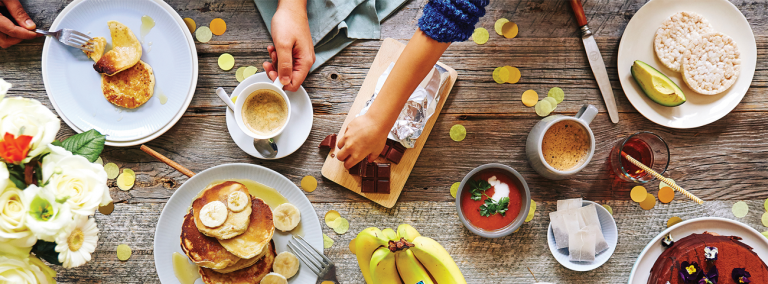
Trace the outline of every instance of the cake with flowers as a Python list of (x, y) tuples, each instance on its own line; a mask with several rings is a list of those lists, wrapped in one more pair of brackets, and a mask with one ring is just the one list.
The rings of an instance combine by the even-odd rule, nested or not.
[(751, 247), (741, 242), (741, 238), (736, 236), (721, 236), (715, 233), (705, 232), (701, 234), (693, 234), (679, 240), (675, 241), (669, 235), (661, 242), (666, 249), (657, 260), (651, 270), (648, 284), (720, 284), (743, 283), (768, 283), (768, 268)]

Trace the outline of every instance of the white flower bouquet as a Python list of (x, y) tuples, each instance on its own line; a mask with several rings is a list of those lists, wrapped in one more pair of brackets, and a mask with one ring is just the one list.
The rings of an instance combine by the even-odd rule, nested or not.
[(11, 85), (0, 78), (0, 283), (55, 283), (55, 272), (41, 260), (68, 268), (80, 266), (89, 261), (97, 245), (99, 232), (93, 217), (97, 208), (112, 202), (107, 185), (107, 173), (100, 164), (94, 163), (102, 152), (105, 142), (105, 136), (94, 130), (78, 134), (61, 141), (54, 140), (60, 128), (60, 119), (38, 101), (19, 97), (4, 98)]

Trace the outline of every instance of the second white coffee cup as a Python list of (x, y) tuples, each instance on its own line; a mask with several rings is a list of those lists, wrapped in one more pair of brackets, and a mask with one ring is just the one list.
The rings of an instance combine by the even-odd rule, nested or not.
[[(237, 125), (247, 135), (255, 139), (266, 139), (273, 138), (281, 134), (288, 124), (291, 117), (291, 104), (287, 95), (283, 89), (283, 84), (278, 80), (271, 83), (267, 82), (257, 82), (246, 87), (236, 99), (234, 112)], [(256, 91), (264, 89), (270, 90), (280, 95), (285, 102), (287, 107), (287, 115), (284, 123), (276, 130), (275, 130), (268, 135), (264, 135), (253, 131), (248, 127), (247, 127), (243, 118), (243, 112), (245, 109), (245, 104)]]

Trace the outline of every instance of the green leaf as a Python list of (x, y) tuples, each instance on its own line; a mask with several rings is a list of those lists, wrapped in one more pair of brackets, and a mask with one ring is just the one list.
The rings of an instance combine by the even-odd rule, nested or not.
[(72, 136), (64, 140), (61, 144), (63, 148), (73, 153), (73, 154), (82, 156), (89, 160), (89, 162), (95, 162), (103, 150), (106, 139), (106, 136), (93, 129), (73, 136)]
[(7, 167), (9, 172), (10, 180), (15, 184), (17, 188), (21, 189), (25, 189), (27, 186), (25, 182), (24, 171), (24, 166), (22, 165), (6, 164)]
[(50, 143), (55, 146), (63, 147), (62, 144), (62, 142), (58, 140), (54, 140), (54, 141)]
[(32, 252), (39, 258), (41, 258), (52, 264), (60, 265), (62, 264), (58, 259), (58, 254), (55, 250), (56, 242), (49, 242), (38, 240), (32, 248)]

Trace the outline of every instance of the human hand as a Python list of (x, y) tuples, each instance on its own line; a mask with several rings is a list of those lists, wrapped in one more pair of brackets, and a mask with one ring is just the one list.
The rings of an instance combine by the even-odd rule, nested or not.
[(19, 25), (14, 24), (11, 20), (0, 14), (0, 48), (4, 49), (19, 43), (23, 40), (28, 39), (33, 39), (40, 36), (32, 30), (36, 29), (36, 25), (27, 14), (18, 0), (0, 0), (0, 6), (5, 6)]
[(272, 62), (264, 62), (263, 67), (270, 79), (274, 80), (279, 77), (286, 91), (297, 91), (305, 79), (311, 67), (315, 61), (315, 55), (307, 17), (306, 8), (285, 5), (285, 7), (279, 6), (275, 14), (272, 19), (271, 32), (275, 46), (270, 46), (267, 48)]
[(344, 166), (348, 169), (367, 157), (372, 162), (382, 151), (386, 143), (387, 136), (391, 127), (389, 128), (384, 127), (382, 123), (366, 114), (364, 115), (354, 118), (347, 127), (344, 133), (338, 141), (337, 146), (340, 150), (336, 154), (337, 159), (344, 162)]

